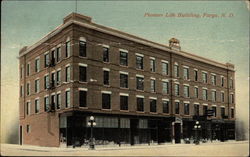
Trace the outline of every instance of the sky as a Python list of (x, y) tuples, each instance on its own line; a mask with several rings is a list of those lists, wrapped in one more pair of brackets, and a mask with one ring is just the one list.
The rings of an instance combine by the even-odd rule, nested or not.
[[(17, 138), (19, 107), (19, 75), (18, 68), (19, 64), (18, 57), (19, 50), (24, 46), (33, 44), (50, 32), (63, 22), (63, 18), (77, 9), (77, 13), (83, 14), (91, 17), (94, 22), (99, 24), (117, 29), (158, 43), (167, 45), (170, 38), (174, 37), (180, 40), (182, 50), (223, 63), (229, 62), (235, 65), (236, 73), (236, 119), (242, 121), (248, 133), (249, 123), (249, 23), (249, 7), (245, 1), (156, 1), (152, 2), (148, 1), (81, 1), (77, 0), (77, 6), (75, 1), (2, 1), (1, 16), (1, 138), (2, 142), (10, 142)], [(171, 15), (178, 15), (179, 13), (189, 15), (189, 17), (165, 17), (166, 14)], [(145, 16), (154, 14), (163, 15), (159, 17)], [(223, 13), (227, 17), (221, 17)]]

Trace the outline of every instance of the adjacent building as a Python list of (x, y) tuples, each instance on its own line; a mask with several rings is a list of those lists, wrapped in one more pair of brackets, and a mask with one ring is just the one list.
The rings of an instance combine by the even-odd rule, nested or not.
[[(194, 128), (195, 121), (199, 121), (201, 125), (200, 135), (202, 139), (217, 139), (222, 141), (235, 138), (235, 74), (234, 65), (228, 63), (224, 64), (182, 51), (179, 40), (173, 38), (169, 40), (169, 45), (162, 45), (130, 34), (97, 24), (92, 22), (91, 18), (77, 13), (73, 13), (65, 17), (62, 24), (32, 46), (22, 48), (19, 55), (20, 67), (20, 96), (19, 100), (20, 118), (20, 144), (26, 144), (44, 146), (57, 146), (84, 145), (90, 136), (90, 128), (87, 124), (90, 116), (94, 116), (97, 124), (94, 128), (95, 144), (146, 144), (171, 142), (180, 143), (185, 139), (194, 137)], [(207, 111), (213, 114), (208, 116)]]

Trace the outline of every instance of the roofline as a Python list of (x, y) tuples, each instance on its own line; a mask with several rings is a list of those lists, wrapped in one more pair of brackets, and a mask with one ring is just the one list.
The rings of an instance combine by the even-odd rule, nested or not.
[(108, 34), (132, 41), (145, 45), (155, 48), (165, 51), (171, 52), (171, 53), (185, 57), (202, 62), (219, 67), (233, 71), (235, 71), (233, 67), (235, 65), (227, 63), (225, 64), (219, 62), (196, 55), (187, 52), (175, 50), (165, 45), (158, 43), (133, 35), (123, 32), (119, 30), (94, 23), (90, 23), (80, 22), (75, 20), (71, 20), (61, 25), (60, 25), (50, 32), (44, 36), (44, 37), (34, 44), (26, 48), (22, 51), (20, 49), (19, 57), (21, 57), (34, 49), (49, 39), (61, 32), (63, 29), (72, 24), (76, 24), (87, 28), (92, 29)]

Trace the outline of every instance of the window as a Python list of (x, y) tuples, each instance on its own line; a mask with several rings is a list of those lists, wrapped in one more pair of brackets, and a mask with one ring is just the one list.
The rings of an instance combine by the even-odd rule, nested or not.
[(50, 108), (49, 105), (50, 107), (49, 102), (49, 97), (47, 96), (45, 97), (44, 98), (44, 109), (46, 112), (49, 111)]
[(23, 94), (23, 89), (24, 89), (22, 85), (20, 87), (20, 97), (22, 97), (24, 93)]
[(194, 90), (195, 96), (195, 98), (198, 98), (199, 96), (198, 87), (196, 87), (194, 88), (195, 92)]
[(49, 75), (45, 75), (47, 76), (44, 76), (44, 89), (48, 89), (49, 87)]
[(39, 72), (40, 70), (40, 59), (38, 58), (36, 59), (35, 60), (35, 72)]
[(44, 56), (44, 67), (48, 67), (49, 65), (50, 60), (49, 59), (49, 53), (46, 53)]
[(30, 95), (30, 83), (28, 83), (26, 84), (27, 90), (27, 95)]
[(216, 75), (211, 75), (211, 81), (212, 85), (216, 85)]
[(207, 115), (207, 112), (208, 106), (203, 106), (203, 115)]
[(234, 118), (234, 108), (231, 108), (231, 118)]
[(151, 72), (155, 72), (156, 71), (155, 60), (156, 59), (150, 59), (150, 70)]
[(120, 65), (127, 66), (128, 66), (128, 53), (126, 52), (120, 51)]
[(70, 107), (70, 91), (66, 91), (65, 94), (65, 106), (66, 108)]
[(203, 72), (202, 73), (202, 77), (203, 83), (207, 83), (207, 73)]
[(221, 102), (224, 102), (225, 101), (224, 92), (221, 92)]
[(162, 91), (164, 94), (168, 94), (169, 88), (169, 83), (164, 81), (162, 83)]
[(198, 70), (194, 70), (194, 80), (197, 81), (198, 81)]
[(233, 79), (230, 79), (229, 82), (229, 88), (233, 88)]
[(39, 99), (36, 99), (35, 102), (35, 113), (38, 113), (40, 109), (40, 104)]
[(230, 94), (230, 103), (234, 103), (234, 94)]
[(136, 80), (137, 90), (144, 90), (144, 79), (145, 78), (141, 77), (136, 76)]
[(184, 113), (185, 115), (189, 115), (189, 104), (188, 103), (184, 103)]
[(27, 64), (27, 68), (26, 71), (27, 69), (26, 73), (28, 77), (30, 74), (30, 63)]
[(141, 98), (137, 97), (137, 111), (144, 111), (144, 98)]
[(20, 72), (20, 76), (21, 80), (23, 77), (23, 73), (24, 69), (23, 71), (23, 65), (21, 65)]
[(212, 91), (211, 93), (212, 97), (212, 101), (215, 102), (216, 100), (216, 91)]
[(105, 47), (103, 47), (103, 62), (109, 62), (109, 48)]
[(225, 108), (223, 107), (221, 107), (221, 117), (224, 118), (225, 116)]
[(216, 117), (217, 115), (216, 109), (217, 111), (216, 106), (213, 106), (212, 108), (213, 112), (213, 116)]
[(120, 95), (120, 110), (128, 110), (128, 96), (126, 96)]
[(221, 76), (221, 86), (224, 87), (224, 78), (225, 77)]
[(35, 79), (35, 91), (37, 94), (40, 90), (40, 82), (38, 78), (36, 81)]
[(126, 74), (120, 73), (120, 87), (123, 88), (128, 88), (128, 74)]
[(70, 78), (70, 66), (67, 66), (65, 69), (65, 82), (69, 82)]
[(87, 82), (87, 71), (86, 73), (87, 68), (84, 66), (79, 66), (79, 81), (82, 82)]
[(61, 94), (59, 92), (56, 96), (56, 101), (57, 105), (56, 108), (59, 109), (61, 108)]
[(30, 102), (27, 102), (26, 105), (26, 115), (30, 115), (31, 107), (31, 106)]
[(56, 62), (55, 57), (56, 57), (55, 50), (52, 50), (51, 53), (51, 58), (50, 65), (55, 65), (55, 60)]
[(79, 93), (79, 106), (82, 107), (87, 107), (87, 91), (80, 90)]
[(31, 131), (30, 125), (27, 125), (26, 128), (26, 132), (28, 133), (32, 132)]
[(140, 56), (136, 55), (136, 68), (139, 69), (143, 69), (143, 56)]
[(55, 98), (56, 98), (54, 94), (52, 95), (51, 96), (51, 100), (50, 109), (54, 111), (56, 106), (54, 105), (56, 105)]
[(58, 70), (56, 73), (56, 81), (57, 85), (59, 85), (61, 81), (61, 70)]
[(168, 62), (162, 62), (162, 74), (164, 75), (168, 75)]
[(56, 52), (56, 61), (59, 62), (61, 58), (61, 47), (57, 47)]
[(84, 41), (79, 41), (79, 56), (84, 57), (86, 57), (86, 42)]
[(180, 92), (179, 94), (179, 84), (175, 84), (175, 96), (179, 96)]
[(194, 115), (199, 116), (199, 104), (194, 104)]
[(184, 86), (184, 97), (187, 97), (185, 98), (189, 97), (189, 86), (185, 85)]
[(51, 79), (50, 86), (53, 87), (55, 86), (56, 76), (55, 78), (55, 73), (53, 73), (55, 72), (51, 73)]
[(154, 99), (150, 99), (150, 112), (156, 112), (156, 100)]
[(169, 101), (163, 100), (163, 113), (169, 113)]
[(189, 78), (189, 68), (185, 67), (183, 69), (183, 78), (186, 80), (190, 79)]
[(179, 114), (179, 102), (175, 102), (175, 114)]
[(156, 92), (155, 88), (156, 86), (155, 79), (152, 79), (150, 80), (151, 84), (151, 92)]
[(174, 65), (174, 75), (175, 77), (179, 77), (179, 66), (178, 65)]
[(110, 98), (111, 95), (106, 93), (102, 93), (102, 109), (111, 109), (111, 96)]
[(66, 58), (70, 56), (70, 41), (68, 41), (67, 40), (65, 49), (66, 53), (65, 56)]
[(207, 100), (208, 97), (207, 93), (207, 89), (203, 89), (203, 100)]
[(109, 71), (105, 70), (103, 72), (103, 84), (105, 85), (109, 85)]

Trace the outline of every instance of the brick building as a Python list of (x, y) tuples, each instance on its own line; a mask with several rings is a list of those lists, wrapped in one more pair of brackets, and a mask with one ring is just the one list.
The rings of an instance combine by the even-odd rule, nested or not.
[[(20, 50), (20, 97), (19, 102), (20, 106), (20, 144), (27, 144), (45, 146), (69, 146), (75, 144), (83, 144), (90, 136), (90, 129), (87, 124), (89, 117), (94, 116), (97, 124), (94, 128), (94, 135), (96, 144), (118, 144), (163, 143), (168, 142), (179, 143), (186, 138), (192, 138), (194, 134), (193, 127), (197, 119), (201, 123), (200, 137), (206, 139), (217, 139), (222, 141), (235, 138), (235, 80), (234, 65), (228, 63), (223, 64), (182, 51), (179, 40), (173, 38), (169, 40), (169, 46), (156, 43), (110, 28), (92, 22), (91, 18), (80, 14), (73, 13), (65, 17), (62, 25), (61, 25), (30, 47), (25, 47)], [(206, 116), (208, 110), (213, 110), (213, 116)]]

